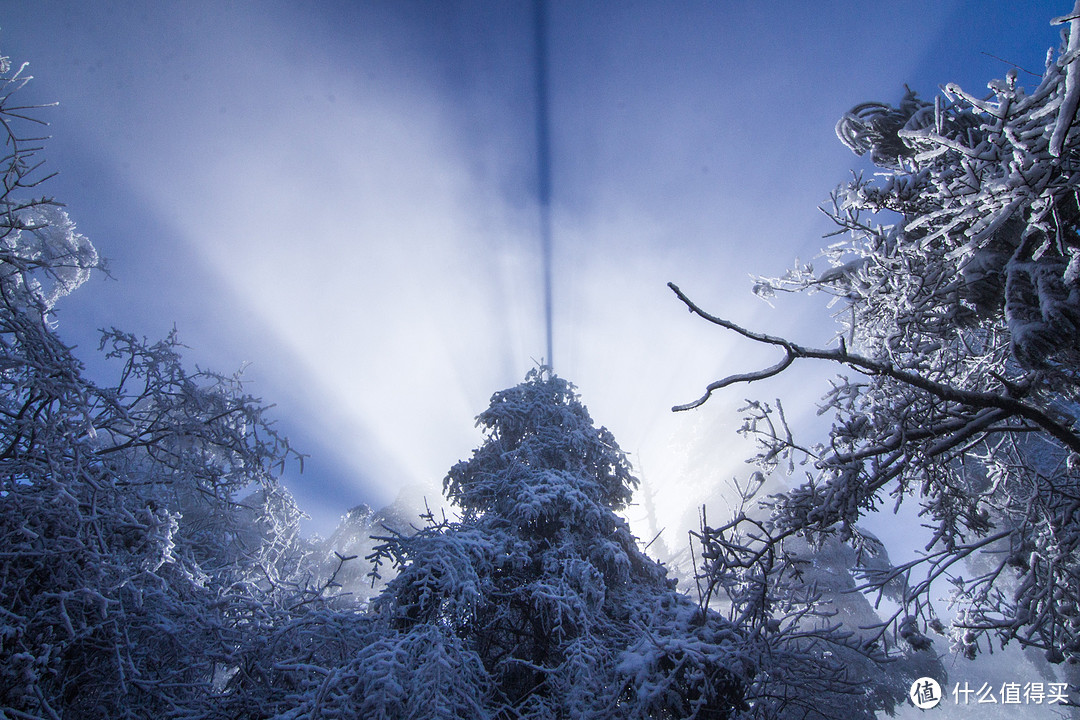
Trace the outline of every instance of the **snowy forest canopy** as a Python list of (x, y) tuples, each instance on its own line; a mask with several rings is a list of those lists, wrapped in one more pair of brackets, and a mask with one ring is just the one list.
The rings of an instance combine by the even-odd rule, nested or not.
[[(935, 635), (966, 657), (1010, 641), (1038, 649), (1047, 667), (1080, 662), (1078, 357), (1080, 353), (1080, 206), (1073, 174), (1080, 147), (1074, 126), (1080, 98), (1080, 3), (1059, 53), (1050, 53), (1041, 83), (1027, 91), (1012, 72), (981, 99), (951, 85), (931, 103), (909, 91), (898, 106), (860, 104), (840, 121), (836, 132), (857, 154), (869, 153), (882, 172), (873, 183), (859, 178), (837, 190), (831, 210), (841, 238), (827, 249), (828, 270), (799, 265), (783, 277), (759, 280), (756, 293), (826, 292), (842, 322), (835, 349), (809, 348), (711, 315), (674, 287), (687, 307), (710, 322), (779, 350), (778, 365), (714, 382), (700, 401), (732, 384), (763, 380), (806, 358), (824, 359), (846, 368), (823, 399), (833, 421), (827, 444), (802, 446), (787, 428), (780, 404), (751, 401), (743, 430), (760, 439), (759, 470), (741, 487), (743, 510), (696, 534), (694, 595), (681, 593), (667, 569), (646, 554), (621, 515), (639, 484), (612, 434), (594, 424), (572, 385), (541, 366), (519, 385), (496, 393), (477, 421), (485, 437), (470, 459), (451, 467), (443, 485), (456, 516), (412, 518), (354, 511), (353, 521), (375, 537), (358, 557), (301, 537), (300, 512), (279, 479), (284, 465), (301, 459), (236, 377), (185, 368), (175, 336), (152, 343), (115, 329), (102, 333), (101, 347), (118, 373), (110, 385), (93, 382), (54, 329), (53, 307), (103, 263), (58, 203), (39, 194), (40, 111), (18, 104), (26, 69), (4, 62), (0, 112), (7, 149), (0, 203), (0, 344), (0, 716), (19, 718), (161, 717), (166, 718), (735, 718), (873, 717), (900, 707), (916, 677), (946, 678)], [(934, 535), (922, 559), (897, 565), (859, 521), (887, 500), (918, 504)], [(370, 558), (377, 594), (342, 592), (365, 576)], [(949, 609), (940, 606), (942, 579), (953, 586)], [(879, 616), (870, 603), (876, 597), (895, 609)]]

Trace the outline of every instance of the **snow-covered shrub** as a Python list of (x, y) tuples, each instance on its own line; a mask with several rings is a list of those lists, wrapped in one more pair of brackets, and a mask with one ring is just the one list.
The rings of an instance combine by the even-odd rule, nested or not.
[(0, 716), (55, 718), (207, 717), (223, 678), (240, 670), (239, 651), (263, 631), (284, 596), (302, 596), (296, 577), (304, 551), (297, 539), (298, 512), (276, 477), (291, 452), (264, 417), (264, 408), (232, 378), (184, 370), (174, 337), (152, 344), (115, 330), (104, 333), (102, 347), (120, 366), (118, 383), (102, 388), (84, 376), (83, 367), (54, 331), (54, 305), (101, 266), (95, 250), (51, 199), (26, 197), (36, 183), (38, 139), (24, 135), (33, 109), (16, 106), (11, 95), (29, 78), (0, 61), (0, 132), (6, 147), (0, 192)]

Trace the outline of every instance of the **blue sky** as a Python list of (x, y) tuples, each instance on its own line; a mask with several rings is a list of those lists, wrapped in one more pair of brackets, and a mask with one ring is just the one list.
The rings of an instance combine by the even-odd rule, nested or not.
[[(544, 351), (537, 210), (531, 2), (72, 2), (0, 0), (0, 52), (31, 67), (26, 100), (61, 103), (41, 113), (51, 122), (47, 166), (62, 173), (47, 186), (110, 263), (113, 280), (94, 279), (60, 306), (60, 332), (91, 360), (96, 328), (114, 325), (155, 339), (177, 326), (191, 362), (228, 372), (246, 364), (252, 392), (275, 404), (280, 426), (309, 457), (304, 475), (289, 472), (288, 483), (323, 534), (352, 504), (389, 502), (401, 487), (419, 485), (434, 496), (446, 470), (479, 443), (473, 420), (492, 392), (518, 382)], [(674, 280), (711, 310), (752, 326), (823, 345), (833, 331), (811, 298), (768, 307), (750, 296), (750, 274), (775, 274), (818, 251), (828, 224), (816, 208), (859, 161), (834, 138), (833, 125), (843, 112), (863, 100), (899, 101), (905, 82), (928, 97), (948, 81), (978, 94), (1010, 67), (996, 56), (1038, 73), (1059, 36), (1048, 20), (1071, 9), (1068, 2), (564, 2), (549, 0), (556, 371), (577, 384), (596, 421), (611, 428), (657, 495), (666, 523), (746, 468), (736, 431), (742, 397), (783, 395), (793, 413), (809, 415), (822, 386), (795, 375), (756, 390), (736, 389), (696, 413), (673, 416), (669, 406), (692, 399), (709, 380), (771, 360), (688, 316), (664, 284)]]

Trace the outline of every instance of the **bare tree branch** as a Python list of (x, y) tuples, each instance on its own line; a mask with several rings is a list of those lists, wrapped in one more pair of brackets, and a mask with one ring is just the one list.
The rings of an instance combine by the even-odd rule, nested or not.
[(868, 375), (885, 376), (930, 393), (943, 400), (952, 401), (976, 408), (997, 408), (1035, 423), (1059, 440), (1074, 452), (1080, 453), (1080, 436), (1038, 408), (1024, 403), (1010, 396), (962, 389), (928, 379), (885, 363), (849, 353), (844, 347), (833, 350), (808, 348), (782, 338), (747, 330), (732, 322), (707, 313), (693, 302), (673, 283), (668, 283), (670, 287), (691, 312), (714, 324), (726, 328), (754, 341), (783, 348), (787, 356), (779, 363), (761, 371), (731, 376), (709, 385), (703, 397), (691, 403), (674, 407), (673, 411), (692, 409), (704, 403), (714, 391), (738, 382), (751, 382), (779, 374), (797, 359), (804, 358), (827, 360), (848, 366)]

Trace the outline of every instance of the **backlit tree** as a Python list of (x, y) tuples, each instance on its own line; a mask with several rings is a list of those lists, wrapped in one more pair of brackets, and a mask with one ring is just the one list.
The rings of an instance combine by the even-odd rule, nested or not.
[[(960, 651), (971, 656), (992, 637), (1040, 649), (1051, 662), (1080, 660), (1080, 330), (1079, 135), (1075, 125), (1080, 89), (1080, 3), (1069, 17), (1061, 52), (1049, 55), (1041, 81), (1032, 90), (1021, 87), (1015, 72), (989, 84), (991, 95), (980, 99), (951, 84), (931, 103), (909, 91), (897, 109), (877, 102), (860, 105), (839, 122), (837, 135), (859, 154), (869, 152), (880, 169), (873, 182), (857, 178), (836, 191), (830, 211), (841, 238), (826, 249), (827, 270), (800, 265), (781, 278), (761, 279), (754, 290), (766, 298), (779, 291), (830, 294), (840, 325), (836, 348), (813, 348), (744, 328), (708, 313), (672, 285), (691, 311), (744, 337), (776, 348), (782, 356), (776, 366), (715, 381), (701, 400), (675, 409), (695, 407), (724, 386), (772, 377), (804, 359), (827, 359), (851, 372), (834, 380), (821, 405), (834, 418), (826, 444), (799, 446), (775, 405), (752, 402), (744, 430), (762, 440), (759, 461), (767, 471), (793, 459), (808, 469), (804, 484), (773, 499), (768, 543), (779, 553), (795, 534), (821, 540), (831, 535), (868, 549), (857, 523), (867, 512), (891, 502), (916, 502), (932, 534), (923, 556), (903, 565), (860, 569), (865, 591), (902, 587), (893, 626), (911, 638), (929, 630), (943, 630), (944, 609), (932, 604), (931, 583), (952, 584), (953, 638)], [(705, 543), (724, 545), (721, 535), (705, 533)]]
[(102, 347), (119, 368), (118, 382), (106, 388), (86, 379), (82, 365), (55, 332), (55, 304), (101, 266), (96, 252), (55, 201), (32, 194), (39, 181), (34, 109), (18, 105), (16, 92), (26, 81), (25, 68), (12, 68), (5, 57), (0, 60), (0, 134), (8, 155), (2, 159), (0, 197), (0, 716), (15, 718), (93, 718), (204, 717), (223, 678), (242, 669), (236, 655), (243, 639), (257, 633), (284, 588), (291, 595), (303, 552), (297, 541), (298, 512), (277, 477), (291, 450), (264, 417), (264, 408), (233, 378), (183, 368), (175, 338), (152, 344), (116, 330), (103, 333)]
[[(498, 393), (477, 420), (487, 438), (469, 460), (453, 466), (445, 481), (446, 494), (461, 515), (454, 521), (432, 518), (417, 534), (387, 536), (379, 556), (392, 560), (401, 570), (373, 602), (374, 641), (350, 664), (329, 674), (317, 693), (319, 708), (333, 708), (336, 717), (391, 718), (728, 718), (743, 707), (744, 690), (755, 669), (736, 626), (677, 592), (662, 567), (642, 553), (619, 510), (625, 507), (637, 482), (622, 451), (606, 428), (597, 429), (569, 383), (543, 369), (531, 371), (523, 384)], [(315, 716), (314, 702), (300, 714)]]

